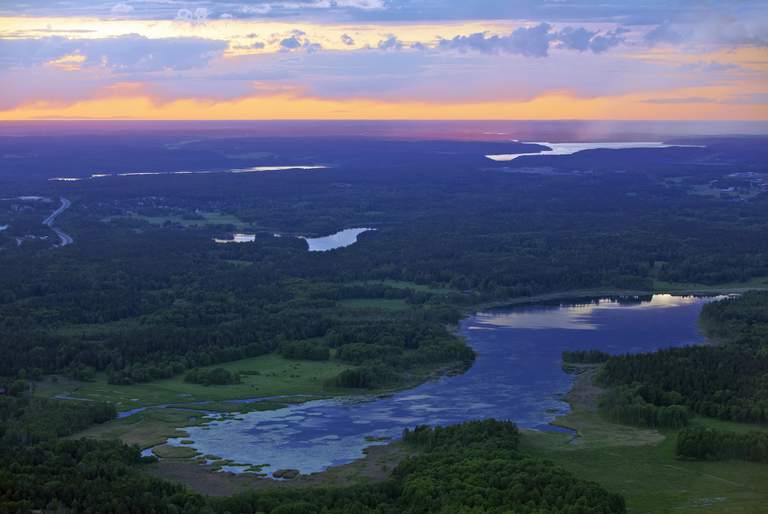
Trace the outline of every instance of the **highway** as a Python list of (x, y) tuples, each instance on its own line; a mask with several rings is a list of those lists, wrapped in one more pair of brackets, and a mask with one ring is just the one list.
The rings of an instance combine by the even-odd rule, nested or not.
[(41, 223), (47, 226), (56, 233), (60, 240), (59, 246), (66, 246), (74, 242), (73, 238), (58, 228), (53, 225), (58, 216), (71, 206), (71, 202), (62, 196), (60, 199), (61, 205), (46, 218)]

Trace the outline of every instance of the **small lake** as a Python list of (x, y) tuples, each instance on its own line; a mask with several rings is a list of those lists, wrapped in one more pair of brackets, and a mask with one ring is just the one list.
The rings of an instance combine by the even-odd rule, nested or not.
[(377, 230), (373, 228), (352, 228), (342, 230), (333, 234), (324, 237), (310, 238), (300, 236), (300, 238), (305, 240), (308, 244), (309, 252), (323, 252), (349, 246), (357, 242), (358, 236), (364, 232)]
[[(238, 418), (212, 422), (206, 426), (186, 428), (193, 447), (205, 454), (212, 454), (244, 464), (271, 464), (263, 470), (268, 473), (285, 468), (295, 468), (306, 474), (316, 472), (361, 458), (365, 447), (384, 443), (376, 438), (399, 438), (404, 428), (421, 424), (444, 425), (491, 417), (515, 421), (522, 429), (561, 430), (548, 424), (556, 417), (568, 411), (568, 404), (560, 399), (570, 388), (573, 378), (561, 370), (561, 351), (578, 349), (598, 349), (615, 354), (640, 352), (704, 342), (697, 323), (701, 307), (712, 298), (655, 295), (640, 301), (604, 299), (553, 306), (531, 306), (490, 310), (462, 320), (460, 330), (478, 354), (474, 366), (464, 374), (428, 382), (410, 390), (379, 398), (360, 397), (312, 401), (276, 410), (240, 414)], [(170, 439), (169, 444), (180, 445), (180, 439)], [(245, 469), (228, 467), (229, 472)]]
[[(375, 231), (375, 228), (352, 228), (345, 229), (330, 235), (316, 238), (310, 238), (302, 236), (294, 236), (307, 241), (309, 252), (323, 252), (349, 246), (357, 242), (358, 236), (363, 233), (369, 231)], [(256, 234), (238, 233), (234, 233), (231, 239), (214, 238), (214, 242), (219, 244), (238, 243), (254, 243), (256, 239)], [(283, 237), (283, 234), (273, 234), (274, 237)]]
[(221, 244), (236, 243), (250, 243), (255, 242), (256, 234), (234, 233), (231, 239), (226, 239), (214, 238), (214, 242)]

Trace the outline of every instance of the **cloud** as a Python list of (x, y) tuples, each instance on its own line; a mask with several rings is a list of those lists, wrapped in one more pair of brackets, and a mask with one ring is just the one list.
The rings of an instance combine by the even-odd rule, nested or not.
[(741, 69), (741, 66), (731, 63), (722, 63), (715, 61), (698, 61), (690, 63), (682, 65), (677, 68), (679, 71), (690, 72), (707, 72), (711, 73), (732, 71)]
[(134, 7), (124, 2), (121, 2), (116, 4), (111, 8), (110, 12), (114, 14), (126, 14), (130, 13), (134, 11)]
[(311, 53), (319, 50), (323, 47), (319, 43), (315, 43), (309, 40), (304, 31), (296, 29), (293, 29), (287, 37), (277, 36), (279, 41), (279, 46), (282, 51), (304, 50)]
[[(261, 18), (324, 19), (335, 24), (346, 20), (392, 22), (479, 20), (525, 20), (532, 23), (545, 22), (560, 24), (581, 23), (592, 29), (588, 23), (615, 23), (619, 20), (626, 25), (656, 26), (668, 22), (677, 26), (699, 24), (709, 16), (721, 22), (731, 19), (749, 24), (758, 19), (765, 19), (765, 0), (746, 0), (680, 1), (648, 0), (644, 2), (625, 0), (406, 0), (110, 0), (128, 4), (135, 9), (120, 16), (148, 20), (176, 19), (180, 6), (193, 13), (198, 8), (206, 9), (208, 19), (219, 19), (223, 13), (238, 18)], [(55, 1), (51, 0), (7, 0), (0, 3), (0, 13), (12, 16), (66, 16), (99, 17), (109, 10), (111, 3), (100, 0)]]
[(399, 50), (403, 48), (403, 43), (394, 35), (390, 35), (386, 38), (378, 42), (377, 48), (381, 50)]
[(591, 31), (581, 27), (566, 27), (560, 31), (556, 30), (548, 22), (528, 27), (521, 27), (506, 36), (492, 35), (485, 33), (476, 33), (466, 36), (456, 36), (451, 39), (439, 39), (438, 48), (465, 52), (470, 50), (491, 54), (504, 53), (522, 55), (528, 57), (544, 57), (548, 56), (551, 44), (561, 48), (577, 50), (582, 52), (589, 50), (595, 53), (601, 53), (624, 42), (624, 35), (628, 30), (621, 27), (605, 32)]
[(679, 44), (683, 39), (682, 34), (676, 30), (667, 22), (659, 25), (644, 35), (644, 42), (650, 46), (667, 43), (672, 44)]
[(193, 10), (185, 8), (179, 9), (176, 14), (176, 20), (190, 22), (188, 23), (199, 24), (204, 23), (207, 21), (209, 13), (208, 9), (204, 7), (198, 7)]
[(571, 27), (566, 27), (560, 31), (558, 38), (563, 47), (580, 51), (585, 51), (589, 49), (591, 40), (597, 33), (593, 31), (589, 31), (582, 27), (577, 28)]
[(281, 39), (280, 44), (281, 48), (289, 50), (300, 48), (302, 44), (296, 36), (290, 36), (292, 37)]
[(590, 42), (590, 49), (595, 53), (602, 53), (624, 42), (625, 40), (624, 34), (630, 31), (620, 26), (619, 28), (603, 33), (597, 35), (592, 38)]
[(551, 25), (544, 23), (531, 27), (520, 27), (507, 36), (489, 35), (485, 33), (476, 33), (466, 36), (456, 36), (451, 39), (439, 39), (438, 48), (450, 50), (467, 51), (476, 51), (489, 54), (504, 53), (517, 54), (529, 57), (544, 57), (548, 55), (549, 45), (552, 38), (550, 34)]
[(741, 95), (735, 95), (730, 97), (723, 101), (723, 103), (737, 105), (764, 105), (768, 104), (768, 92), (760, 92), (758, 93), (753, 93)]
[(58, 61), (68, 56), (81, 56), (80, 62), (82, 67), (103, 67), (119, 72), (128, 72), (170, 70), (182, 70), (205, 67), (211, 59), (223, 54), (229, 44), (224, 41), (196, 38), (171, 38), (151, 39), (134, 33), (111, 38), (85, 39), (70, 39), (58, 36), (51, 36), (34, 39), (0, 39), (0, 68), (39, 66), (46, 63)]
[(684, 97), (680, 98), (654, 98), (643, 100), (644, 103), (653, 104), (659, 104), (663, 105), (667, 104), (671, 105), (680, 104), (691, 104), (710, 103), (714, 103), (717, 101), (711, 98), (701, 97)]
[(644, 100), (643, 103), (654, 104), (710, 104), (714, 103), (719, 104), (742, 105), (764, 105), (768, 104), (768, 93), (767, 92), (756, 93), (732, 95), (723, 99), (718, 99), (703, 97), (662, 98), (655, 98)]
[(341, 41), (345, 44), (345, 45), (350, 46), (354, 45), (355, 43), (354, 39), (352, 37), (345, 33), (340, 36)]

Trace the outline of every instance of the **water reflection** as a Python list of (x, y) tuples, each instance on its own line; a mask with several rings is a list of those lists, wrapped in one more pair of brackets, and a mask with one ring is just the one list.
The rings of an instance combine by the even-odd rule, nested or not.
[(601, 299), (587, 303), (561, 306), (556, 311), (544, 311), (540, 307), (520, 308), (501, 313), (497, 311), (478, 313), (475, 317), (476, 325), (470, 329), (491, 329), (495, 327), (502, 327), (522, 329), (596, 330), (600, 327), (594, 321), (594, 315), (597, 311), (612, 309), (654, 309), (683, 306), (696, 303), (700, 300), (693, 296), (677, 296), (669, 294), (656, 294), (646, 301), (638, 298), (620, 301), (615, 299)]

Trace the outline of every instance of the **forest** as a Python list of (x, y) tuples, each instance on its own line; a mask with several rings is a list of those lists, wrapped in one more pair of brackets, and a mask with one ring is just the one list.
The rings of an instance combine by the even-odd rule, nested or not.
[[(77, 431), (115, 417), (113, 405), (38, 398), (34, 386), (52, 376), (84, 382), (103, 376), (115, 388), (177, 377), (213, 388), (238, 381), (238, 376), (217, 370), (218, 364), (274, 353), (287, 359), (337, 362), (349, 366), (326, 384), (329, 389), (389, 390), (414, 384), (430, 374), (466, 370), (475, 354), (453, 330), (459, 319), (477, 306), (531, 298), (548, 293), (583, 290), (652, 292), (664, 284), (692, 284), (696, 287), (748, 282), (768, 276), (768, 194), (744, 196), (697, 193), (734, 173), (761, 172), (766, 155), (764, 138), (705, 140), (704, 148), (586, 152), (494, 163), (482, 155), (516, 150), (518, 143), (435, 141), (412, 142), (324, 137), (302, 140), (300, 156), (293, 138), (204, 137), (186, 144), (183, 151), (166, 149), (190, 138), (188, 133), (125, 136), (0, 137), (3, 153), (25, 154), (34, 148), (38, 159), (18, 159), (0, 171), (0, 224), (10, 227), (0, 232), (0, 453), (0, 512), (68, 509), (84, 512), (417, 512), (624, 513), (622, 497), (519, 451), (517, 429), (507, 421), (488, 421), (441, 429), (415, 426), (403, 439), (418, 455), (401, 463), (382, 484), (336, 489), (277, 491), (212, 500), (146, 475), (138, 449), (121, 443), (73, 439)], [(768, 371), (768, 294), (751, 293), (705, 307), (701, 325), (719, 345), (613, 357), (577, 351), (563, 357), (575, 364), (605, 363), (600, 383), (617, 390), (602, 406), (614, 421), (663, 428), (683, 428), (693, 413), (729, 420), (767, 422), (765, 375)], [(94, 171), (129, 172), (224, 169), (288, 163), (329, 165), (316, 172), (225, 173), (89, 178)], [(329, 252), (310, 252), (302, 237), (326, 235), (347, 227), (376, 227), (350, 246)], [(74, 244), (59, 248), (41, 220), (50, 213), (50, 204), (21, 198), (31, 194), (73, 201), (57, 223), (74, 238)], [(216, 244), (212, 239), (238, 232), (254, 233), (253, 244)], [(721, 458), (708, 450), (684, 451), (689, 458)], [(255, 147), (268, 156), (246, 160), (230, 156), (251, 153)], [(691, 433), (700, 448), (716, 437)], [(62, 182), (47, 179), (69, 174), (82, 180)], [(735, 456), (746, 442), (732, 438)]]
[(681, 431), (677, 437), (676, 451), (679, 456), (696, 459), (718, 460), (737, 459), (764, 463), (768, 463), (768, 433), (757, 431), (738, 433), (732, 431), (709, 429), (698, 427), (692, 427)]

